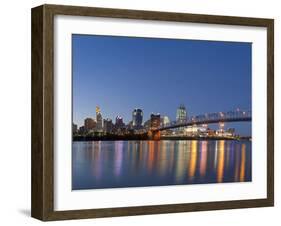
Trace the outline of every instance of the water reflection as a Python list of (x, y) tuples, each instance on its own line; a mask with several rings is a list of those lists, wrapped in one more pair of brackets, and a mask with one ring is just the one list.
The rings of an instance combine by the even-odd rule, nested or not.
[(201, 144), (201, 148), (200, 163), (200, 174), (201, 178), (205, 178), (204, 177), (206, 173), (207, 159), (207, 141), (202, 141)]
[(242, 144), (241, 160), (240, 169), (240, 182), (243, 182), (245, 179), (245, 168), (246, 152), (246, 148), (245, 144)]
[(118, 177), (120, 175), (121, 171), (123, 156), (123, 142), (121, 141), (116, 141), (115, 144), (114, 162), (114, 174)]
[(72, 181), (73, 189), (107, 188), (141, 186), (153, 186), (183, 184), (215, 183), (230, 182), (238, 182), (251, 181), (251, 142), (247, 141), (195, 141), (105, 141), (83, 142), (73, 142), (72, 175)]
[(172, 144), (173, 150), (177, 150), (175, 153), (175, 182), (178, 183), (179, 183), (185, 179), (183, 179), (187, 173), (187, 167), (189, 160), (189, 154), (190, 142), (189, 144), (188, 142), (189, 146), (184, 145), (180, 145), (180, 147), (179, 148), (178, 142), (175, 142), (173, 146)]
[(197, 149), (197, 145), (198, 141), (194, 140), (195, 141), (190, 141), (192, 142), (191, 145), (190, 159), (189, 164), (189, 171), (188, 176), (189, 174), (189, 179), (191, 182), (194, 178), (196, 168), (197, 154), (198, 150)]
[(217, 167), (217, 182), (219, 182), (219, 183), (223, 181), (224, 169), (224, 151), (225, 153), (224, 144), (224, 140), (220, 140), (219, 142), (218, 149), (217, 164), (218, 162)]

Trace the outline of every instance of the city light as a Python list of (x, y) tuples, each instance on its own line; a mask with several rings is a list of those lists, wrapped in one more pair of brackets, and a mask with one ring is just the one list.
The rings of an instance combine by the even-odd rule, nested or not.
[[(228, 122), (251, 121), (251, 111), (242, 111), (238, 108), (234, 111), (211, 113), (205, 113), (201, 115), (187, 117), (187, 111), (184, 105), (180, 105), (176, 110), (176, 120), (172, 121), (166, 116), (159, 113), (155, 114), (151, 113), (148, 119), (144, 120), (143, 116), (144, 111), (142, 109), (138, 108), (133, 109), (132, 114), (132, 120), (127, 123), (123, 122), (123, 116), (117, 115), (114, 122), (109, 118), (103, 118), (101, 107), (96, 106), (96, 117), (94, 118), (89, 117), (84, 120), (84, 125), (79, 127), (73, 123), (73, 135), (74, 139), (80, 139), (85, 138), (89, 139), (148, 139), (152, 140), (167, 139), (216, 139), (220, 138), (233, 139), (240, 139), (239, 134), (236, 134), (234, 128), (226, 128)], [(209, 128), (209, 124), (217, 124), (218, 128), (217, 130)]]

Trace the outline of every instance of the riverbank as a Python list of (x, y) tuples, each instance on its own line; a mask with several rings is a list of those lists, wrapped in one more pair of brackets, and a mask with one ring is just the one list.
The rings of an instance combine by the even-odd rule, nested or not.
[[(115, 141), (122, 140), (120, 141), (133, 140), (150, 140), (147, 136), (141, 135), (134, 135), (130, 136), (104, 136), (100, 137), (84, 136), (75, 136), (73, 137), (73, 141)], [(251, 138), (252, 137), (223, 137), (219, 136), (205, 137), (192, 137), (172, 136), (163, 136), (159, 139), (162, 140), (249, 140), (250, 142)]]

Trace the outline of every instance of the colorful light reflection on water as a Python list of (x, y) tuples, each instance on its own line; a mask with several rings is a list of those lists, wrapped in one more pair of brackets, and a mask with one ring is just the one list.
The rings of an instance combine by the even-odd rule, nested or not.
[(81, 142), (73, 142), (72, 159), (72, 189), (79, 189), (113, 188), (122, 187), (156, 186), (171, 185), (194, 184), (233, 182), (245, 182), (251, 181), (251, 141), (232, 141), (228, 140), (210, 141), (168, 141), (162, 140), (160, 141), (103, 141)]

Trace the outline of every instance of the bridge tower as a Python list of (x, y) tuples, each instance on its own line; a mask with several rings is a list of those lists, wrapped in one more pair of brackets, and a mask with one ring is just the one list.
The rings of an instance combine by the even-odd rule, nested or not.
[(159, 129), (161, 120), (160, 115), (161, 114), (153, 114), (152, 112), (150, 119), (150, 129), (148, 133), (148, 135), (149, 139), (156, 140), (160, 140), (161, 133), (160, 133)]
[(161, 134), (159, 130), (149, 130), (148, 133), (148, 138), (151, 140), (160, 140)]

